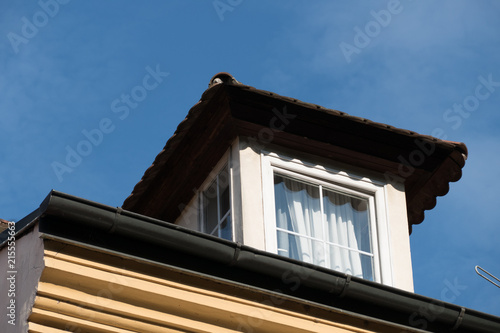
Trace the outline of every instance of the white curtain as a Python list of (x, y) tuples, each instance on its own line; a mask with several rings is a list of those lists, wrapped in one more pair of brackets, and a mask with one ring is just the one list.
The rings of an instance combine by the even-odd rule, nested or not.
[[(277, 176), (275, 182), (276, 218), (277, 227), (286, 231), (278, 230), (278, 253), (285, 256), (317, 265), (326, 266), (325, 251), (323, 242), (314, 241), (311, 237), (322, 239), (324, 238), (324, 234), (321, 217), (319, 187), (296, 181), (291, 179)], [(293, 235), (285, 231), (293, 232), (301, 236)]]
[(354, 249), (360, 249), (356, 235), (359, 235), (359, 223), (355, 222), (356, 214), (353, 207), (353, 199), (341, 194), (329, 191), (324, 191), (324, 208), (325, 220), (327, 221), (328, 235), (327, 240), (332, 243), (340, 245), (341, 246), (330, 245), (330, 268), (358, 277), (363, 277), (363, 272), (360, 253), (355, 251), (349, 250), (343, 247)]
[[(288, 257), (330, 268), (355, 276), (367, 278), (363, 274), (363, 261), (359, 252), (332, 245), (325, 245), (324, 241), (350, 248), (370, 251), (368, 228), (367, 222), (366, 205), (362, 200), (349, 197), (345, 195), (326, 190), (322, 192), (325, 227), (323, 226), (322, 211), (321, 213), (319, 186), (311, 185), (284, 177), (275, 176), (276, 223), (278, 228), (297, 233), (302, 236), (296, 236), (286, 232), (278, 230), (278, 253)], [(309, 237), (320, 240), (314, 240)]]

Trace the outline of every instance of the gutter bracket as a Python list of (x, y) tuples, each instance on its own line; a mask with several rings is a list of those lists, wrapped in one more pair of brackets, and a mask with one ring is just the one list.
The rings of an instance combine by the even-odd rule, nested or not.
[(230, 263), (229, 262), (229, 266), (235, 266), (238, 261), (239, 256), (241, 252), (242, 243), (238, 242), (237, 241), (235, 251), (232, 259)]
[(344, 297), (347, 293), (348, 288), (351, 281), (351, 275), (347, 275), (346, 278), (343, 288), (338, 296), (340, 298)]
[(113, 223), (111, 227), (108, 232), (112, 234), (115, 230), (116, 229), (118, 224), (117, 222), (123, 211), (124, 210), (120, 207), (117, 207), (116, 209), (115, 216), (113, 220)]
[(464, 317), (465, 311), (466, 311), (464, 307), (461, 307), (460, 313), (456, 321), (454, 326), (451, 329), (451, 331), (454, 331), (458, 329), (461, 324)]

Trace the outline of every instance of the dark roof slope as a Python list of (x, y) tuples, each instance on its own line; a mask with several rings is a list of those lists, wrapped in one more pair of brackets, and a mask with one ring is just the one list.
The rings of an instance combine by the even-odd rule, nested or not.
[[(259, 130), (270, 127), (276, 110), (284, 110), (293, 116), (293, 121), (278, 130), (274, 128), (273, 143), (288, 148), (301, 150), (380, 172), (388, 178), (397, 177), (404, 179), (410, 232), (413, 224), (422, 223), (425, 210), (432, 209), (436, 204), (436, 197), (445, 195), (449, 189), (449, 183), (459, 180), (467, 157), (467, 149), (464, 143), (443, 140), (350, 115), (344, 112), (333, 110), (241, 84), (228, 73), (219, 73), (212, 78), (208, 88), (203, 94), (199, 102), (192, 107), (173, 135), (123, 204), (123, 208), (153, 217), (171, 221), (179, 215), (179, 205), (190, 201), (193, 195), (192, 188), (197, 188), (210, 172), (204, 166), (213, 166), (227, 146), (236, 136), (255, 137)], [(163, 193), (175, 193), (176, 201), (169, 202), (169, 198), (162, 197), (163, 202), (155, 204), (151, 199)], [(189, 180), (185, 179), (186, 171), (190, 174)], [(188, 188), (185, 193), (179, 188)]]

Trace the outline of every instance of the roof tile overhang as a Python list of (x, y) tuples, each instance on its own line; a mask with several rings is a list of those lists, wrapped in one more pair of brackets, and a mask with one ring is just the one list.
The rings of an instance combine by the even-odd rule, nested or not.
[(443, 140), (350, 115), (343, 112), (326, 108), (241, 84), (227, 73), (219, 73), (213, 77), (198, 103), (191, 108), (187, 116), (179, 125), (176, 131), (123, 204), (124, 209), (168, 221), (174, 221), (233, 141), (237, 136), (253, 138), (264, 145), (271, 143), (287, 148), (306, 152), (382, 173), (389, 180), (396, 177), (404, 181), (406, 192), (408, 219), (411, 233), (412, 225), (421, 223), (424, 218), (424, 211), (434, 208), (437, 196), (444, 196), (448, 191), (450, 182), (459, 181), (467, 156), (467, 149), (464, 143)]

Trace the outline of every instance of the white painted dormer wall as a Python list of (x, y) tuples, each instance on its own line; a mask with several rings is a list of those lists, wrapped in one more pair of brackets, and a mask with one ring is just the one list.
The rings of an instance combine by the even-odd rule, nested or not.
[[(210, 185), (222, 167), (228, 165), (230, 172), (232, 240), (262, 250), (287, 256), (368, 279), (408, 291), (413, 291), (413, 282), (405, 195), (403, 183), (393, 179), (391, 184), (380, 174), (319, 157), (268, 145), (263, 147), (254, 142), (241, 138), (235, 140), (230, 148), (176, 222), (191, 229), (204, 231), (204, 210), (203, 193)], [(342, 221), (338, 224), (330, 223), (337, 217)], [(305, 211), (303, 219), (296, 218)], [(305, 195), (306, 190), (298, 191), (305, 187), (310, 195)], [(343, 202), (336, 205), (331, 202)], [(296, 188), (293, 192), (289, 187)]]

